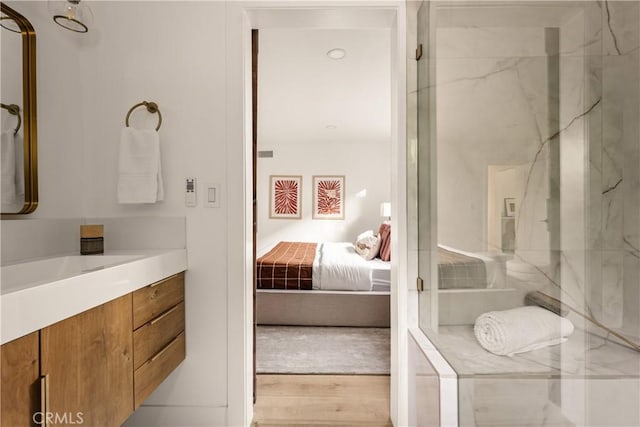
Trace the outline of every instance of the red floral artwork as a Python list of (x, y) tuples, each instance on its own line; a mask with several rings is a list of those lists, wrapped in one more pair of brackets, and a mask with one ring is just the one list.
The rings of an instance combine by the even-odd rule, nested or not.
[(321, 215), (337, 215), (341, 214), (341, 210), (342, 190), (340, 181), (336, 180), (320, 180), (317, 184), (317, 213)]
[(298, 214), (298, 181), (290, 179), (280, 179), (275, 181), (274, 186), (274, 213), (280, 215), (294, 215)]

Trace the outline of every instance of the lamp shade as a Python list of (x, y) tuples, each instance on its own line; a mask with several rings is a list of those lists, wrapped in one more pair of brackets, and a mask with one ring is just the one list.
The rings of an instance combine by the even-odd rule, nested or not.
[(380, 215), (383, 217), (390, 217), (391, 215), (391, 207), (390, 202), (384, 202), (380, 204)]
[(64, 28), (75, 32), (86, 33), (93, 22), (93, 15), (91, 10), (85, 3), (80, 0), (48, 0), (48, 7), (53, 19), (56, 23)]

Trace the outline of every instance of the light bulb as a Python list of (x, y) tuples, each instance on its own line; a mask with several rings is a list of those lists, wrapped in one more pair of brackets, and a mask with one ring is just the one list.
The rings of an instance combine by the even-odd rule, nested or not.
[(73, 3), (68, 3), (66, 9), (68, 10), (67, 11), (66, 15), (69, 20), (75, 19), (76, 15), (76, 5), (72, 4)]

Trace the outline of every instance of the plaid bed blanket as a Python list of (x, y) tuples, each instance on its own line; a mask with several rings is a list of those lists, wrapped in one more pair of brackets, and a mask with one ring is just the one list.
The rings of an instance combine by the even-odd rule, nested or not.
[(287, 289), (308, 290), (312, 290), (312, 278), (313, 262), (315, 258), (317, 245), (316, 243), (297, 242), (279, 242), (271, 251), (257, 259), (257, 289)]
[(468, 256), (438, 247), (438, 277), (440, 289), (456, 289), (487, 288), (487, 275), (485, 263), (481, 259)]

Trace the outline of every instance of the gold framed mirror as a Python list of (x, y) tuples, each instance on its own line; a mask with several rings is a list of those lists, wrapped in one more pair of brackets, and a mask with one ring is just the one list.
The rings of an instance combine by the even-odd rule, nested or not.
[(36, 37), (34, 28), (27, 19), (4, 3), (0, 3), (1, 59), (1, 83), (0, 94), (2, 121), (2, 143), (0, 157), (2, 164), (0, 169), (2, 176), (0, 181), (1, 211), (2, 215), (28, 214), (34, 211), (38, 205), (37, 152), (36, 87)]

